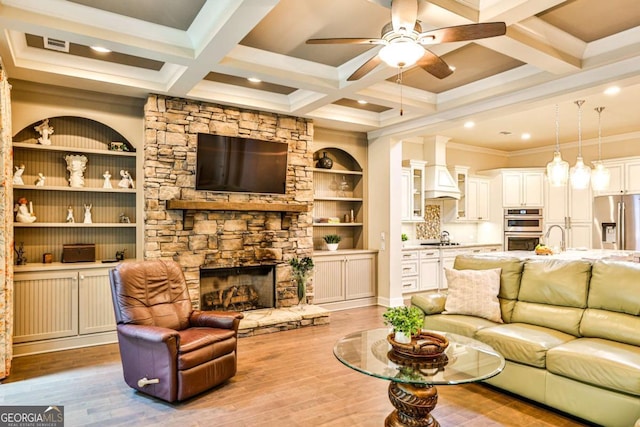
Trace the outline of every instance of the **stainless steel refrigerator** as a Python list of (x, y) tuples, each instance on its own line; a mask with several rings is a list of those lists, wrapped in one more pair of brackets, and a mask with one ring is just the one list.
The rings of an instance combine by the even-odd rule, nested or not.
[(640, 250), (640, 194), (634, 195), (608, 196), (594, 197), (593, 216), (594, 214), (593, 227), (593, 249), (636, 250)]

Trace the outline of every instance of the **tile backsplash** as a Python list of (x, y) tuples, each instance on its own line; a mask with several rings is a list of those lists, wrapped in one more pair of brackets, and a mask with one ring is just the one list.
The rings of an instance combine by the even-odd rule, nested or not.
[(416, 238), (420, 240), (433, 239), (440, 239), (441, 223), (441, 205), (436, 205), (426, 204), (425, 209), (425, 222), (416, 225)]

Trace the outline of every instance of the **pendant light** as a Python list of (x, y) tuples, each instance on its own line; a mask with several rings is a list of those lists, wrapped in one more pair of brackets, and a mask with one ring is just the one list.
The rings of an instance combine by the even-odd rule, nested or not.
[(610, 171), (606, 168), (602, 162), (601, 157), (601, 114), (605, 107), (598, 107), (594, 109), (598, 114), (598, 161), (593, 162), (594, 168), (591, 179), (591, 183), (593, 191), (600, 191), (608, 189), (610, 181)]
[(556, 145), (553, 160), (547, 164), (547, 177), (551, 186), (558, 187), (566, 185), (569, 177), (569, 164), (561, 158), (559, 142), (559, 107), (557, 103), (555, 106), (555, 124), (556, 128), (555, 132), (556, 140)]
[(574, 101), (578, 108), (578, 154), (575, 166), (570, 169), (570, 179), (572, 188), (577, 189), (586, 189), (589, 185), (591, 174), (591, 168), (585, 165), (582, 156), (582, 148), (581, 141), (582, 137), (581, 122), (581, 116), (582, 106), (585, 101), (583, 100)]

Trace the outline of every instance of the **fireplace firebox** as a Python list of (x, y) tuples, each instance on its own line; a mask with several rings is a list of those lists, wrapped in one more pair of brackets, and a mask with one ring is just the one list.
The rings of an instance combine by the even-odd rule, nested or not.
[(263, 264), (254, 266), (228, 267), (200, 267), (200, 310), (244, 311), (275, 307), (275, 264)]

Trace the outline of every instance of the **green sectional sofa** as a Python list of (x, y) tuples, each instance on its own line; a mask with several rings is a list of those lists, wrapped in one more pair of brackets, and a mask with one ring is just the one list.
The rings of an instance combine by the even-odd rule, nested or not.
[(570, 261), (545, 258), (523, 260), (521, 259), (477, 255), (456, 257), (454, 270), (485, 270), (501, 268), (498, 298), (502, 323), (467, 314), (444, 314), (447, 295), (435, 293), (418, 294), (412, 297), (412, 304), (425, 312), (424, 329), (445, 331), (471, 337), (490, 345), (504, 356), (507, 362), (504, 371), (486, 382), (590, 422), (606, 426), (630, 427), (640, 420), (640, 264), (627, 262), (602, 260), (594, 261), (574, 260)]

